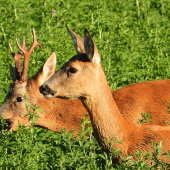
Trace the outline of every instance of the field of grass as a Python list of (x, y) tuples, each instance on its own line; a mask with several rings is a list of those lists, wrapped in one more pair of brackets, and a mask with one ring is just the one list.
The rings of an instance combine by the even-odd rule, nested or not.
[[(23, 35), (25, 36), (27, 48), (32, 44), (32, 28), (35, 28), (38, 41), (42, 44), (43, 50), (37, 47), (31, 56), (28, 74), (28, 78), (34, 75), (47, 59), (53, 50), (57, 55), (57, 65), (56, 70), (71, 57), (76, 54), (70, 37), (66, 30), (66, 24), (74, 31), (82, 37), (84, 29), (87, 28), (94, 40), (97, 46), (102, 59), (102, 63), (107, 79), (112, 91), (132, 83), (136, 83), (144, 81), (166, 79), (170, 78), (170, 0), (112, 0), (114, 1), (104, 0), (93, 1), (91, 0), (43, 0), (39, 1), (25, 0), (0, 0), (0, 96), (0, 105), (2, 104), (9, 89), (9, 86), (12, 80), (10, 76), (9, 67), (11, 63), (14, 67), (14, 62), (8, 46), (9, 42), (14, 50), (17, 54), (18, 50), (16, 43), (16, 37), (21, 44)], [(120, 165), (113, 167), (111, 159), (113, 152), (110, 156), (103, 152), (92, 135), (86, 138), (83, 134), (88, 130), (90, 134), (91, 129), (84, 130), (80, 133), (80, 137), (74, 138), (64, 130), (59, 134), (36, 127), (28, 129), (20, 127), (18, 131), (10, 133), (4, 131), (0, 132), (0, 169), (96, 169), (147, 169), (147, 163), (144, 163), (139, 153), (139, 159), (136, 163), (131, 161), (131, 156)], [(152, 154), (149, 159), (156, 159)], [(157, 153), (160, 151), (155, 149)]]

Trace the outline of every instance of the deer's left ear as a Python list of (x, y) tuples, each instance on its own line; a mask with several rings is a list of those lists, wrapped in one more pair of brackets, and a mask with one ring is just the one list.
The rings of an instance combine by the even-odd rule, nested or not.
[(38, 85), (39, 86), (45, 82), (47, 80), (55, 73), (56, 61), (56, 56), (55, 52), (52, 52), (50, 56), (43, 66), (42, 66), (35, 76), (33, 77), (36, 81), (36, 82)]
[(94, 62), (98, 64), (100, 63), (101, 59), (96, 46), (88, 31), (87, 30), (86, 28), (84, 31), (84, 45), (85, 51), (89, 60), (92, 62)]
[(84, 53), (85, 53), (84, 44), (83, 43), (83, 39), (69, 28), (68, 26), (67, 29), (67, 30), (71, 37), (73, 41), (73, 44), (77, 53), (77, 54)]

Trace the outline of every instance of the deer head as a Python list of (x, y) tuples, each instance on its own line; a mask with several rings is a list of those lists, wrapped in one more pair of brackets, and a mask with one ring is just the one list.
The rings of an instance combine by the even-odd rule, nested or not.
[[(14, 53), (10, 44), (9, 45), (10, 50), (12, 55), (13, 55), (15, 62), (15, 68), (13, 68), (10, 64), (10, 70), (11, 76), (13, 81), (10, 86), (10, 89), (5, 99), (5, 100), (0, 109), (0, 113), (7, 122), (8, 123), (6, 127), (11, 130), (15, 130), (18, 124), (18, 123), (27, 125), (29, 124), (28, 119), (28, 117), (25, 117), (26, 112), (27, 113), (24, 100), (24, 94), (28, 94), (27, 95), (28, 100), (32, 101), (36, 100), (36, 95), (38, 95), (38, 93), (32, 88), (36, 85), (38, 86), (46, 80), (54, 73), (56, 60), (55, 56), (50, 56), (49, 58), (39, 71), (36, 76), (34, 76), (31, 80), (27, 80), (27, 74), (28, 68), (29, 58), (33, 50), (36, 46), (40, 46), (42, 49), (42, 47), (37, 41), (34, 29), (33, 30), (33, 43), (29, 50), (25, 50), (25, 40), (23, 36), (23, 43), (22, 48), (19, 44), (17, 39), (16, 41), (20, 50), (17, 55)], [(21, 71), (21, 57), (23, 53), (24, 55), (24, 64), (23, 71)], [(48, 69), (48, 75), (45, 75), (44, 70), (45, 70)], [(53, 64), (50, 63), (55, 63)]]
[[(99, 80), (95, 79), (99, 73), (100, 72), (96, 71), (91, 75), (93, 76), (88, 76), (92, 71), (92, 69), (98, 68), (102, 69), (100, 66), (100, 56), (98, 52), (97, 48), (89, 34), (87, 30), (85, 30), (84, 45), (82, 45), (82, 41), (78, 39), (76, 34), (68, 28), (67, 28), (73, 40), (73, 43), (75, 48), (77, 52), (77, 55), (73, 56), (70, 60), (63, 65), (60, 70), (59, 70), (48, 80), (43, 84), (40, 87), (40, 91), (44, 96), (48, 98), (52, 97), (56, 97), (68, 99), (83, 99), (87, 94), (88, 96), (88, 91), (92, 89), (91, 84), (92, 83), (97, 84)], [(86, 78), (86, 81), (82, 81), (81, 74), (83, 74), (83, 78)], [(91, 50), (91, 46), (93, 46), (93, 50)], [(90, 67), (88, 66), (91, 65)]]

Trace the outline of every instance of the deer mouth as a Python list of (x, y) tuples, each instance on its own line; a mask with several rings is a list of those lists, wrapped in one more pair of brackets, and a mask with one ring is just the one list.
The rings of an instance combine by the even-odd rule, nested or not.
[(49, 94), (44, 94), (42, 95), (46, 98), (53, 98), (57, 96), (57, 92), (55, 93), (56, 92)]
[(10, 130), (13, 126), (14, 124), (11, 120), (7, 119), (5, 120), (6, 122), (5, 126), (4, 124), (4, 129), (6, 129)]

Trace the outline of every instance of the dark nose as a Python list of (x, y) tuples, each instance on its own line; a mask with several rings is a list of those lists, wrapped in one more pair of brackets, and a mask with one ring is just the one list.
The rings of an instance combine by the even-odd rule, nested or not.
[(52, 91), (49, 87), (48, 85), (44, 84), (40, 86), (39, 89), (40, 93), (44, 94), (48, 94), (52, 92)]

